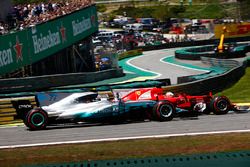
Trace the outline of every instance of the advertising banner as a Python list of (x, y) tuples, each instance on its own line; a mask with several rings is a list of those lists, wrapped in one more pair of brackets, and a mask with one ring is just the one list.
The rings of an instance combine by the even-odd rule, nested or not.
[(96, 8), (95, 6), (90, 6), (92, 7), (85, 8), (54, 20), (34, 26), (23, 31), (18, 31), (18, 32), (2, 36), (0, 36), (0, 75), (11, 72), (20, 68), (25, 65), (28, 65), (43, 59), (73, 44), (98, 31), (98, 22)]
[(20, 31), (17, 33), (10, 34), (8, 35), (0, 36), (0, 75), (14, 70), (19, 68), (30, 63), (29, 50), (29, 44), (27, 41), (27, 31), (29, 30), (23, 30), (25, 31)]
[(223, 24), (215, 25), (215, 29), (214, 30), (216, 39), (218, 39), (220, 38), (222, 33), (223, 33), (223, 27), (226, 27), (226, 30), (224, 34), (225, 34), (225, 38), (229, 38), (240, 37), (250, 36), (250, 23), (230, 23), (226, 24)]

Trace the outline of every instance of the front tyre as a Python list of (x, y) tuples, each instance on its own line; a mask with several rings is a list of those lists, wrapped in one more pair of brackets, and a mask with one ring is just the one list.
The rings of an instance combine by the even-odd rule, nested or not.
[(25, 121), (25, 125), (31, 130), (38, 130), (45, 129), (48, 123), (48, 116), (46, 112), (40, 108), (35, 108), (31, 110), (30, 110), (27, 115)]
[(157, 102), (153, 108), (153, 114), (156, 120), (163, 121), (171, 121), (173, 119), (175, 112), (175, 108), (173, 104), (167, 101), (161, 101)]
[(228, 98), (224, 96), (217, 96), (219, 97), (215, 97), (211, 100), (210, 104), (210, 108), (213, 112), (214, 114), (218, 115), (227, 114), (229, 112), (231, 105), (231, 104)]

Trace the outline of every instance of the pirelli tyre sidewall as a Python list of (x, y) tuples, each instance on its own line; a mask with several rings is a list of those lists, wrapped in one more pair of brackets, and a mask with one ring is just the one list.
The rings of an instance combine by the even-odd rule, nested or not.
[(223, 96), (217, 96), (219, 97), (215, 97), (211, 100), (210, 105), (210, 109), (211, 109), (213, 113), (218, 115), (227, 114), (229, 111), (231, 107), (231, 105), (230, 101), (227, 97)]
[(156, 120), (161, 121), (171, 121), (173, 118), (175, 114), (175, 109), (174, 105), (170, 102), (166, 101), (160, 101), (158, 102), (157, 102), (153, 108), (153, 115)]
[(40, 108), (35, 108), (31, 110), (30, 110), (27, 115), (25, 121), (25, 125), (31, 130), (38, 130), (45, 129), (48, 123), (48, 116), (46, 112)]

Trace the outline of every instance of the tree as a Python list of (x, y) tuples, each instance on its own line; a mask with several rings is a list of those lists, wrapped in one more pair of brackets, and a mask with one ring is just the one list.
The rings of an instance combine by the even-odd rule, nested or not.
[(179, 17), (179, 13), (184, 13), (186, 10), (185, 6), (174, 6), (170, 8), (170, 12), (173, 18), (174, 17)]
[(108, 8), (104, 5), (102, 4), (98, 4), (100, 5), (97, 5), (97, 11), (102, 13), (106, 11), (107, 9)]
[(166, 20), (166, 18), (168, 18), (170, 14), (169, 10), (169, 6), (167, 5), (159, 5), (157, 9), (157, 11), (156, 9), (153, 13), (153, 17), (156, 18), (157, 18), (162, 21)]
[(250, 9), (250, 1), (248, 0), (237, 0), (237, 2), (239, 7), (238, 11), (239, 9), (238, 13), (239, 11), (239, 17), (244, 20), (249, 20), (250, 18), (249, 7)]

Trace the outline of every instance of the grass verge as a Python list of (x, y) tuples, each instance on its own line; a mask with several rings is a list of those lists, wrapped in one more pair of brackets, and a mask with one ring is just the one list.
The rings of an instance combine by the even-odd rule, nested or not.
[(228, 97), (232, 102), (237, 103), (242, 103), (246, 102), (249, 103), (250, 101), (249, 94), (250, 96), (250, 67), (248, 67), (247, 69), (246, 67), (246, 72), (244, 76), (235, 84), (231, 87), (217, 94), (218, 95), (224, 95)]
[(0, 166), (13, 167), (27, 165), (59, 163), (80, 162), (87, 160), (109, 160), (129, 158), (138, 158), (162, 156), (173, 155), (183, 155), (205, 153), (227, 152), (242, 151), (250, 150), (250, 133), (240, 133), (236, 135), (233, 133), (231, 134), (209, 135), (174, 137), (155, 139), (131, 140), (108, 142), (81, 144), (59, 145), (52, 146), (32, 147), (22, 148), (4, 149), (0, 150)]

